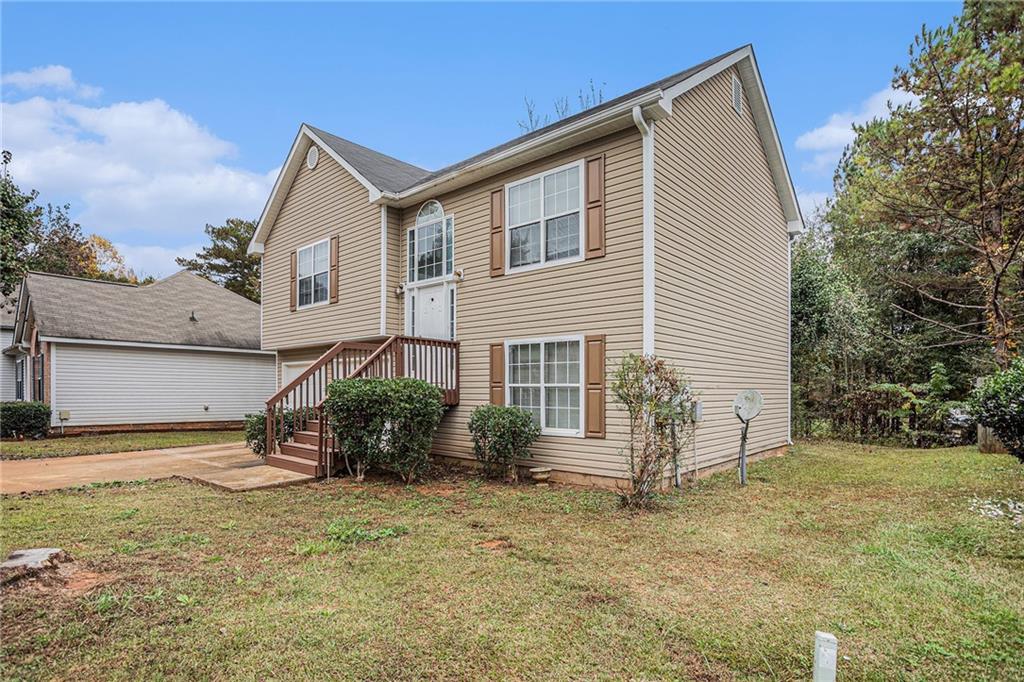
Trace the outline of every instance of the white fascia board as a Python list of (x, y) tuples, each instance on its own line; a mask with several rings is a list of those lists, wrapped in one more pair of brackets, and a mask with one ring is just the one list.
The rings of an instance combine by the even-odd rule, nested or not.
[[(512, 160), (531, 151), (540, 151), (549, 146), (562, 142), (576, 135), (586, 133), (589, 129), (621, 119), (623, 128), (628, 127), (632, 124), (632, 109), (638, 105), (646, 110), (659, 103), (663, 97), (663, 92), (659, 89), (652, 90), (638, 95), (611, 108), (580, 119), (572, 123), (498, 152), (423, 184), (417, 185), (398, 193), (383, 193), (380, 200), (404, 206), (412, 203), (435, 190), (438, 186), (450, 183), (459, 183), (451, 187), (446, 187), (444, 191), (449, 191), (473, 179), (473, 175), (482, 171), (489, 175), (495, 172), (491, 167), (503, 161)], [(662, 115), (651, 112), (651, 118), (660, 118)]]
[(234, 353), (266, 355), (274, 355), (275, 351), (224, 347), (176, 344), (169, 344), (107, 340), (87, 339), (47, 336), (40, 335), (37, 340), (41, 341), (72, 344), (161, 349), (186, 350)]
[(751, 112), (759, 132), (783, 211), (788, 223), (789, 234), (801, 233), (804, 229), (803, 221), (792, 180), (788, 168), (777, 129), (771, 111), (752, 47), (747, 46), (664, 91), (664, 98), (659, 104), (666, 113), (672, 115), (672, 100), (729, 68), (736, 66), (751, 103)]
[(370, 203), (376, 202), (381, 196), (381, 191), (371, 183), (348, 162), (328, 145), (305, 124), (302, 124), (290, 149), (288, 155), (262, 212), (255, 231), (247, 250), (249, 255), (261, 255), (264, 251), (264, 243), (269, 233), (269, 230), (279, 211), (283, 196), (278, 197), (283, 192), (287, 192), (299, 170), (302, 159), (299, 151), (303, 146), (303, 139), (307, 138), (316, 144), (367, 189)]

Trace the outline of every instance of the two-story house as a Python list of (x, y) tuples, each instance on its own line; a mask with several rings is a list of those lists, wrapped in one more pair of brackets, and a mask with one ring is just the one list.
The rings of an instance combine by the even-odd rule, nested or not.
[(270, 399), (272, 439), (285, 440), (267, 463), (322, 474), (331, 441), (319, 436), (317, 419), (297, 424), (293, 439), (283, 439), (283, 411), (305, 416), (322, 399), (325, 384), (337, 376), (420, 376), (443, 387), (448, 410), (435, 441), (436, 456), (473, 458), (467, 420), (474, 407), (488, 402), (521, 406), (531, 412), (543, 431), (528, 465), (553, 467), (555, 479), (611, 485), (626, 477), (627, 419), (609, 392), (612, 373), (625, 352), (653, 353), (684, 369), (702, 398), (702, 418), (687, 470), (716, 468), (737, 459), (739, 426), (730, 406), (737, 391), (754, 387), (763, 393), (766, 407), (752, 427), (749, 452), (768, 454), (789, 444), (789, 250), (791, 237), (802, 229), (801, 215), (751, 46), (743, 47), (434, 172), (419, 168), (307, 125), (302, 124), (259, 222), (249, 251), (262, 255), (262, 349), (277, 351), (279, 392)]

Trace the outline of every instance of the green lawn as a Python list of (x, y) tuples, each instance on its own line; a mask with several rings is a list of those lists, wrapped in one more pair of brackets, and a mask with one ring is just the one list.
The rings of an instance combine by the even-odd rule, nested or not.
[(840, 641), (840, 679), (1024, 679), (1024, 525), (978, 513), (978, 500), (1024, 500), (1024, 469), (1007, 455), (980, 455), (973, 449), (918, 451), (811, 443), (789, 455), (751, 466), (749, 487), (740, 490), (733, 473), (716, 476), (666, 503), (660, 512), (633, 516), (619, 510), (614, 495), (605, 492), (493, 484), (467, 478), (434, 481), (420, 486), (340, 481), (235, 495), (174, 481), (3, 499), (3, 547), (61, 546), (77, 558), (79, 581), (58, 587), (15, 587), (4, 594), (2, 660), (4, 678), (359, 679), (596, 678), (809, 679), (815, 630), (832, 631)]
[(244, 433), (239, 430), (226, 431), (191, 431), (143, 432), (51, 438), (34, 440), (0, 442), (0, 460), (29, 459), (131, 451), (235, 442), (244, 441)]

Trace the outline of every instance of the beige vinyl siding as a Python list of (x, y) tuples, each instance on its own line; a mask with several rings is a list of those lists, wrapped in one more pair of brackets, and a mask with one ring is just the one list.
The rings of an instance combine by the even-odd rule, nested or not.
[[(380, 208), (370, 203), (367, 190), (325, 151), (321, 150), (318, 165), (312, 170), (302, 164), (284, 200), (282, 207), (266, 241), (263, 262), (264, 281), (262, 347), (270, 350), (319, 344), (333, 344), (339, 340), (379, 335), (380, 312)], [(289, 307), (290, 253), (296, 249), (333, 236), (339, 236), (339, 301), (290, 311)], [(299, 150), (304, 158), (306, 148)]]
[(732, 107), (731, 85), (733, 70), (728, 70), (674, 100), (672, 116), (657, 123), (655, 138), (655, 353), (686, 369), (704, 403), (704, 421), (697, 430), (697, 454), (700, 468), (737, 458), (740, 426), (730, 407), (738, 391), (753, 387), (764, 394), (766, 408), (751, 426), (749, 451), (753, 453), (785, 445), (788, 437), (789, 334), (788, 239), (786, 222), (755, 124), (746, 101), (739, 116)]
[[(404, 321), (402, 317), (401, 301), (395, 293), (399, 285), (406, 280), (406, 239), (405, 232), (402, 228), (402, 210), (388, 207), (388, 265), (387, 278), (388, 286), (386, 294), (387, 325), (386, 334), (404, 334)], [(418, 209), (409, 209), (414, 211), (413, 216)]]
[(166, 423), (197, 421), (241, 420), (245, 414), (263, 410), (265, 400), (274, 392), (274, 357), (270, 354), (241, 353), (52, 343), (53, 423), (58, 425), (58, 411), (71, 411), (65, 426)]
[[(461, 403), (444, 417), (433, 449), (436, 454), (460, 457), (473, 457), (466, 420), (474, 407), (488, 402), (488, 346), (506, 340), (549, 336), (607, 334), (607, 367), (612, 369), (625, 352), (642, 350), (642, 157), (639, 133), (632, 129), (584, 146), (559, 154), (461, 190), (436, 197), (455, 221), (455, 269), (465, 269), (465, 280), (457, 285), (457, 332), (461, 347)], [(490, 278), (489, 269), (490, 192), (508, 182), (602, 152), (606, 153), (606, 257)], [(607, 439), (542, 436), (533, 448), (532, 466), (548, 465), (563, 471), (619, 477), (626, 471), (620, 450), (625, 446), (628, 429), (623, 413), (608, 393), (607, 397)], [(404, 210), (401, 244), (405, 248), (404, 231), (414, 225), (419, 205)], [(400, 249), (397, 267), (405, 280), (404, 250)]]

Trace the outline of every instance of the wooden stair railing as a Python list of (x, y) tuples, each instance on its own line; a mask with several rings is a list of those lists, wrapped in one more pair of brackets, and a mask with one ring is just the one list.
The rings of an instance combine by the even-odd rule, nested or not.
[[(293, 434), (304, 430), (310, 421), (314, 420), (316, 408), (325, 396), (327, 385), (336, 378), (346, 377), (379, 348), (378, 343), (342, 341), (336, 344), (322, 355), (297, 377), (279, 390), (266, 401), (266, 454), (269, 459), (278, 452), (280, 445), (289, 439)], [(318, 474), (322, 463), (317, 461)]]
[(320, 476), (332, 474), (337, 448), (322, 409), (329, 382), (341, 378), (385, 378), (408, 377), (423, 379), (442, 389), (444, 405), (451, 406), (459, 403), (459, 342), (404, 336), (392, 336), (382, 343), (342, 341), (331, 348), (292, 381), (266, 401), (266, 463)]
[[(397, 335), (391, 337), (371, 354), (349, 374), (347, 378), (391, 378), (406, 377), (423, 379), (441, 389), (443, 405), (448, 406), (458, 405), (459, 399), (459, 342)], [(337, 447), (332, 436), (329, 421), (323, 413), (321, 400), (315, 408), (319, 431), (318, 452), (322, 465), (328, 474), (333, 470)]]

